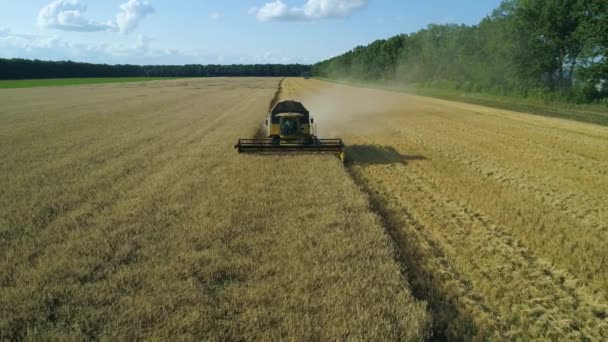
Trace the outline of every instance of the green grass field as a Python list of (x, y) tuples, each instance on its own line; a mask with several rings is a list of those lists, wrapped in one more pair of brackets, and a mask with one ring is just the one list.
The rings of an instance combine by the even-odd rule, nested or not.
[(119, 78), (72, 78), (50, 79), (15, 80), (0, 80), (0, 89), (17, 88), (49, 87), (77, 85), (96, 84), (115, 83), (138, 82), (161, 80), (166, 80), (177, 79), (175, 78), (151, 77), (121, 77)]

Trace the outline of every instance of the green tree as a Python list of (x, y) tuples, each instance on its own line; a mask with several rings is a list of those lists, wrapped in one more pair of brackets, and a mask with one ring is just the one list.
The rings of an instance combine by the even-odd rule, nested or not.
[(606, 97), (606, 90), (598, 91), (598, 86), (608, 78), (608, 0), (504, 0), (492, 14), (475, 26), (455, 25), (430, 25), (424, 29), (408, 35), (400, 35), (384, 40), (378, 40), (366, 46), (360, 46), (342, 55), (314, 65), (312, 69), (317, 76), (368, 81), (385, 80), (423, 84), (437, 87), (460, 88), (467, 91), (484, 89), (491, 92), (520, 94), (525, 96), (533, 92), (542, 96), (564, 96), (574, 101), (587, 102)]

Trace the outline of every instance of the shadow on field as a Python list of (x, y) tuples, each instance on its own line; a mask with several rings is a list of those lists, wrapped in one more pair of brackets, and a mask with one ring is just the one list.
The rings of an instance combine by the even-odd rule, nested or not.
[[(426, 302), (427, 307), (433, 318), (432, 334), (428, 340), (433, 341), (467, 341), (474, 340), (483, 341), (487, 340), (486, 334), (491, 335), (492, 331), (486, 331), (479, 327), (470, 311), (461, 307), (459, 303), (459, 292), (451, 292), (452, 287), (447, 277), (439, 272), (436, 263), (447, 262), (447, 257), (439, 244), (424, 233), (426, 230), (423, 224), (416, 220), (414, 216), (402, 208), (390, 203), (390, 194), (377, 192), (369, 186), (363, 174), (355, 168), (346, 168), (354, 181), (369, 198), (371, 208), (378, 216), (391, 239), (395, 247), (395, 259), (402, 267), (403, 277), (408, 280), (411, 287), (412, 295), (420, 301)], [(409, 160), (423, 160), (426, 158), (417, 156)]]
[(346, 146), (345, 151), (348, 161), (357, 163), (370, 164), (407, 164), (408, 161), (422, 160), (426, 160), (425, 156), (415, 155), (403, 155), (390, 146), (362, 145), (353, 145), (351, 146)]

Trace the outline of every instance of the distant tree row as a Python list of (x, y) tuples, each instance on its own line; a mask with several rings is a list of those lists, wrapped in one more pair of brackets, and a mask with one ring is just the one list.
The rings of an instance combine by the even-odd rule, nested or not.
[(340, 56), (324, 61), (313, 66), (313, 73), (320, 77), (348, 79), (360, 81), (394, 81), (432, 87), (460, 89), (466, 91), (480, 91), (501, 94), (513, 94), (551, 99), (559, 98), (577, 102), (608, 101), (608, 0), (505, 0), (493, 13), (474, 26), (458, 25), (432, 25), (415, 33), (398, 35), (389, 39), (376, 41), (365, 47), (360, 46)]
[(145, 66), (131, 65), (115, 65), (80, 63), (69, 61), (62, 61), (58, 62), (20, 59), (0, 59), (0, 79), (34, 79), (59, 78), (119, 77), (199, 77), (240, 76), (299, 76), (310, 71), (310, 65), (292, 64), (288, 65), (278, 64), (231, 65), (185, 65), (181, 66), (171, 65), (149, 65)]

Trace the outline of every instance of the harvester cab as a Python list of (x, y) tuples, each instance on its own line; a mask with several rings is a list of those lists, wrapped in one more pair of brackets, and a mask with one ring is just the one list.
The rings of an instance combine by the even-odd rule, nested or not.
[[(306, 123), (302, 123), (304, 115), (297, 113), (283, 113), (276, 116), (279, 118), (279, 137), (283, 139), (290, 139), (306, 137), (309, 132), (305, 132), (307, 131)], [(309, 122), (309, 128), (312, 122)]]
[(281, 101), (276, 104), (269, 113), (265, 123), (266, 127), (266, 138), (260, 139), (239, 139), (235, 147), (239, 153), (293, 154), (302, 153), (316, 153), (335, 154), (344, 162), (344, 145), (341, 139), (320, 139), (316, 137), (314, 121), (309, 112), (300, 102), (292, 101)]

